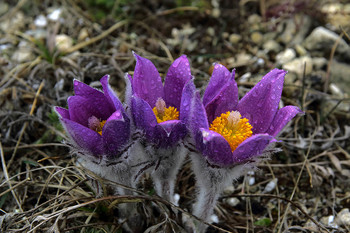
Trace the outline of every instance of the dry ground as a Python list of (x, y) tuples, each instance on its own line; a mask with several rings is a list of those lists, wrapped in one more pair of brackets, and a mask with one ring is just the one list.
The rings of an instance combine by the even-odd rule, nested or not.
[[(190, 60), (197, 87), (202, 88), (210, 78), (210, 69), (213, 62), (220, 62), (231, 69), (235, 66), (241, 96), (256, 83), (253, 79), (240, 79), (246, 72), (260, 77), (276, 65), (275, 54), (271, 53), (266, 56), (263, 65), (230, 63), (230, 58), (243, 51), (249, 54), (255, 54), (257, 49), (250, 36), (252, 30), (246, 20), (252, 14), (266, 15), (261, 26), (265, 33), (274, 31), (280, 22), (300, 14), (311, 15), (314, 26), (328, 23), (313, 0), (299, 7), (298, 1), (292, 1), (296, 10), (284, 10), (290, 6), (276, 3), (280, 8), (272, 8), (277, 1), (206, 1), (202, 0), (194, 1), (189, 5), (184, 1), (131, 0), (109, 1), (56, 0), (48, 1), (3, 1), (7, 8), (0, 15), (0, 42), (1, 46), (0, 61), (0, 143), (2, 168), (0, 172), (0, 232), (122, 232), (123, 222), (118, 221), (118, 204), (125, 201), (138, 203), (141, 212), (144, 216), (145, 224), (141, 231), (156, 232), (180, 232), (183, 225), (181, 217), (190, 210), (195, 196), (194, 178), (188, 161), (179, 174), (176, 192), (180, 194), (180, 208), (176, 216), (169, 204), (154, 195), (150, 180), (146, 176), (140, 187), (140, 197), (110, 196), (107, 189), (104, 195), (97, 196), (91, 174), (76, 165), (76, 158), (69, 155), (69, 148), (62, 142), (66, 137), (51, 107), (56, 106), (66, 106), (66, 98), (72, 94), (72, 80), (77, 79), (98, 87), (97, 81), (105, 74), (111, 74), (111, 84), (122, 98), (125, 86), (123, 78), (125, 72), (132, 72), (135, 64), (131, 51), (135, 51), (152, 60), (163, 76), (173, 60), (182, 54), (186, 54)], [(294, 84), (286, 84), (282, 99), (285, 105), (290, 104), (297, 105), (306, 112), (305, 116), (294, 120), (280, 136), (281, 143), (277, 145), (282, 151), (272, 156), (271, 160), (260, 165), (258, 170), (233, 183), (234, 189), (226, 190), (215, 209), (219, 222), (210, 227), (209, 232), (349, 232), (350, 220), (345, 209), (350, 207), (350, 150), (349, 112), (339, 112), (336, 105), (333, 109), (324, 109), (326, 99), (331, 98), (349, 104), (349, 95), (341, 100), (333, 97), (328, 87), (328, 79), (307, 75)], [(39, 14), (47, 15), (60, 7), (64, 21), (48, 21), (46, 27), (41, 30), (33, 23)], [(55, 38), (63, 33), (72, 39), (73, 45), (66, 48), (55, 47)], [(232, 33), (243, 36), (235, 46), (229, 38)], [(278, 183), (270, 192), (265, 191), (267, 184), (274, 180)], [(343, 31), (345, 41), (350, 42), (347, 28), (337, 30), (339, 34)], [(19, 58), (12, 55), (21, 50), (27, 58)], [(324, 55), (328, 62), (332, 62), (332, 53)], [(337, 222), (328, 224), (333, 215)]]

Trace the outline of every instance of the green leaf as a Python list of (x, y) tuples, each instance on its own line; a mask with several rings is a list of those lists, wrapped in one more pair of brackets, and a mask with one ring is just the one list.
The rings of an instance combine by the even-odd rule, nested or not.
[(261, 219), (257, 220), (259, 221), (254, 222), (254, 225), (259, 226), (261, 226), (266, 227), (271, 225), (272, 221), (268, 218), (263, 218)]

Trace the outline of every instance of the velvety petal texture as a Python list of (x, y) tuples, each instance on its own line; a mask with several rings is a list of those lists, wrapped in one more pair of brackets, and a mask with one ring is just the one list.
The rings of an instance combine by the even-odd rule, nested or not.
[[(74, 80), (74, 91), (76, 95), (68, 98), (68, 110), (58, 107), (54, 108), (59, 115), (62, 124), (73, 141), (81, 149), (91, 153), (93, 156), (98, 157), (115, 158), (126, 145), (130, 137), (130, 121), (119, 99), (108, 84), (109, 76), (105, 75), (101, 80), (102, 87), (104, 92), (95, 89), (79, 81)], [(94, 127), (93, 128), (89, 128), (89, 123), (94, 122)], [(97, 128), (93, 129), (96, 125), (102, 129), (99, 133)]]
[(202, 152), (203, 156), (207, 158), (209, 162), (215, 165), (223, 166), (227, 166), (231, 165), (234, 161), (229, 143), (225, 140), (223, 136), (213, 131), (204, 128), (200, 128), (197, 132), (196, 139), (196, 145), (198, 150)]
[(170, 121), (166, 121), (158, 124), (155, 128), (154, 140), (156, 141), (156, 144), (163, 148), (175, 146), (177, 143), (187, 135), (187, 130), (186, 125), (182, 122), (178, 120), (172, 120)]
[(167, 105), (168, 106), (172, 106), (178, 109), (180, 109), (181, 100), (183, 88), (188, 81), (191, 80), (191, 74), (190, 65), (186, 55), (182, 55), (182, 56), (178, 58), (173, 62), (168, 71), (165, 79), (164, 86), (164, 91), (165, 99), (164, 99)]
[(157, 121), (156, 117), (150, 106), (146, 101), (139, 97), (135, 96), (133, 96), (131, 102), (132, 113), (134, 122), (136, 128), (141, 129), (145, 132), (146, 136), (148, 139), (152, 139), (154, 136), (154, 127), (158, 124)]
[(227, 69), (227, 68), (220, 64), (216, 64), (214, 68), (212, 76), (203, 97), (203, 103), (205, 107), (207, 114), (209, 123), (211, 122), (223, 112), (231, 111), (235, 109), (238, 103), (238, 88), (234, 78), (235, 76), (235, 72), (233, 69), (232, 75)]
[(266, 132), (267, 133), (270, 135), (275, 136), (283, 129), (286, 124), (298, 114), (303, 114), (303, 113), (298, 107), (294, 106), (286, 106), (278, 110), (270, 126)]
[(103, 92), (106, 97), (107, 101), (109, 102), (110, 106), (114, 106), (114, 109), (118, 109), (119, 110), (124, 111), (123, 105), (122, 104), (119, 99), (115, 94), (111, 87), (110, 88), (109, 81), (110, 77), (109, 75), (105, 75), (105, 76), (101, 78), (100, 82), (101, 82), (103, 88)]
[(74, 121), (67, 119), (61, 118), (62, 125), (63, 125), (69, 135), (78, 146), (82, 148), (82, 149), (92, 153), (94, 156), (99, 157), (97, 156), (104, 154), (102, 137), (96, 132)]
[(253, 127), (253, 133), (255, 134), (262, 133), (266, 132), (273, 120), (277, 111), (280, 100), (284, 81), (284, 77), (287, 71), (276, 69), (274, 69), (264, 76), (261, 81), (256, 84), (239, 102), (237, 108), (243, 117), (247, 118)]
[(244, 162), (248, 160), (257, 156), (261, 155), (266, 147), (271, 143), (276, 141), (273, 136), (266, 134), (257, 134), (250, 137), (241, 143), (233, 153), (233, 159), (235, 163), (239, 163)]
[(114, 156), (116, 151), (120, 151), (122, 150), (124, 145), (126, 145), (129, 139), (130, 125), (130, 123), (128, 117), (124, 114), (122, 114), (118, 109), (106, 122), (103, 128), (102, 132), (103, 144), (105, 153), (108, 157), (112, 157)]
[(206, 112), (202, 103), (199, 93), (196, 88), (192, 81), (189, 81), (184, 87), (180, 110), (180, 119), (186, 124), (189, 129), (192, 135), (193, 139), (200, 128), (208, 129), (209, 127)]
[(164, 98), (164, 90), (161, 78), (156, 68), (153, 63), (149, 60), (138, 55), (134, 53), (136, 60), (136, 64), (134, 72), (133, 81), (133, 90), (135, 94), (144, 100), (153, 108), (155, 105), (158, 98)]

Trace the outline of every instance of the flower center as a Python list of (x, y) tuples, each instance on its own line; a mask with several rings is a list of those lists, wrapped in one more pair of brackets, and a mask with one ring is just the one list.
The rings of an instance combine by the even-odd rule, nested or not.
[(232, 152), (246, 139), (252, 135), (252, 127), (246, 118), (241, 118), (239, 111), (234, 111), (228, 112), (222, 114), (214, 120), (210, 126), (210, 130), (214, 131), (222, 135), (226, 139), (229, 144), (231, 148)]
[(170, 120), (178, 120), (179, 118), (179, 113), (176, 108), (175, 108), (171, 106), (167, 108), (166, 107), (165, 101), (161, 98), (158, 98), (157, 103), (156, 101), (156, 106), (152, 109), (157, 119), (158, 124), (159, 123), (164, 122)]
[(100, 121), (97, 117), (93, 116), (91, 116), (88, 120), (88, 127), (91, 129), (95, 131), (101, 135), (102, 135), (102, 129), (104, 125), (106, 122), (106, 120), (104, 120)]

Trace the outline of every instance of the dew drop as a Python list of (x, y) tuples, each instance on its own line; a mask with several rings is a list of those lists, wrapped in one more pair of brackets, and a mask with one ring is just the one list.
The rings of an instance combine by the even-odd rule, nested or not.
[(177, 59), (173, 62), (172, 66), (175, 68), (178, 67), (179, 63), (180, 65), (181, 59)]

